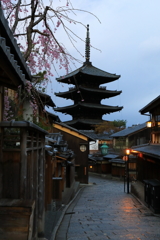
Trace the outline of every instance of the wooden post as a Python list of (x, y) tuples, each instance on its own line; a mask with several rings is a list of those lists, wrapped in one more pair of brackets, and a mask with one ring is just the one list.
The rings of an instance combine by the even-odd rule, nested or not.
[(33, 131), (31, 134), (31, 147), (30, 156), (31, 162), (30, 166), (31, 164), (30, 169), (30, 195), (31, 199), (34, 199), (34, 186), (33, 177), (34, 171), (33, 173), (34, 169), (34, 160), (35, 162), (34, 155), (34, 149), (33, 151), (34, 145), (34, 140), (35, 140), (33, 135)]
[(45, 205), (45, 200), (44, 202), (45, 194), (45, 160), (44, 155), (45, 157), (44, 144), (44, 136), (41, 135), (41, 147), (39, 151), (39, 168), (38, 166), (39, 171), (37, 172), (39, 172), (38, 193), (38, 215), (39, 219), (38, 234), (39, 237), (43, 237), (44, 233), (44, 229)]
[(24, 129), (20, 129), (20, 138), (21, 144), (20, 149), (21, 147), (20, 160), (21, 167), (20, 170), (20, 198), (25, 199), (26, 199), (27, 180), (27, 154), (26, 149), (27, 131)]
[(0, 134), (0, 198), (2, 198), (3, 186), (3, 173), (2, 169), (3, 159), (3, 149), (2, 151), (3, 147), (3, 128), (0, 128), (1, 129)]

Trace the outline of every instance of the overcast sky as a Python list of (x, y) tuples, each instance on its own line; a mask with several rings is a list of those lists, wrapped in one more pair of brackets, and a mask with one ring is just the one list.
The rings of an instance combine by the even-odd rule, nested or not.
[[(86, 25), (90, 24), (90, 37), (91, 45), (101, 50), (101, 52), (91, 48), (91, 55), (90, 60), (94, 66), (110, 73), (116, 73), (117, 75), (121, 75), (120, 79), (106, 85), (108, 90), (122, 90), (121, 95), (108, 99), (102, 101), (102, 104), (124, 107), (122, 111), (105, 115), (103, 117), (104, 120), (115, 120), (120, 119), (127, 120), (127, 126), (142, 123), (148, 120), (148, 117), (140, 114), (138, 111), (146, 105), (160, 94), (160, 12), (160, 1), (158, 0), (151, 1), (151, 0), (97, 0), (72, 0), (72, 3), (75, 8), (83, 9), (91, 12), (97, 16), (100, 20), (101, 24), (96, 18), (89, 14), (81, 12), (77, 12), (77, 17), (75, 16), (76, 19)], [(84, 62), (85, 60), (73, 47), (60, 29), (59, 28), (58, 37), (60, 37), (60, 42), (64, 43), (67, 48), (72, 55)], [(85, 41), (86, 35), (86, 29), (79, 25), (70, 24), (70, 28)], [(56, 74), (53, 83), (53, 92), (62, 92), (68, 89), (69, 85), (57, 83), (55, 79), (57, 76)], [(65, 106), (73, 104), (71, 101), (67, 101), (57, 97), (53, 96), (53, 100), (57, 107)], [(83, 41), (78, 41), (75, 44), (79, 51), (84, 55), (85, 51), (85, 45)], [(71, 120), (71, 116), (57, 113), (62, 121)], [(77, 69), (82, 64), (76, 64)], [(64, 71), (58, 73), (64, 75)], [(72, 67), (72, 71), (76, 68)]]

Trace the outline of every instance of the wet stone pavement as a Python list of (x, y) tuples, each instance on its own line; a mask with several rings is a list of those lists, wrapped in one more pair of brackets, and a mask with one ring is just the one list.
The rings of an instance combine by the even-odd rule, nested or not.
[(108, 239), (121, 240), (121, 239), (126, 240), (132, 239), (137, 240), (148, 240), (146, 239), (155, 240), (153, 239), (160, 240), (160, 215), (155, 215), (135, 198), (130, 194), (124, 193), (124, 185), (122, 181), (114, 180), (110, 180), (95, 176), (91, 176), (89, 179), (90, 185), (82, 189), (76, 198), (67, 210), (65, 214), (56, 236), (56, 240), (104, 240)]

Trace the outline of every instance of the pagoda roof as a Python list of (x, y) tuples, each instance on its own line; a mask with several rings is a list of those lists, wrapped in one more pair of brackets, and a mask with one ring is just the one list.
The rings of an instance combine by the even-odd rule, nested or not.
[[(95, 67), (90, 63), (86, 63), (86, 61), (83, 66), (68, 74), (62, 77), (58, 78), (57, 79), (58, 82), (61, 82), (71, 84), (75, 82), (74, 77), (77, 75), (81, 74), (91, 76), (98, 77), (100, 81), (100, 77), (101, 78), (106, 80), (103, 80), (104, 83), (111, 82), (120, 78), (120, 75), (112, 74)], [(70, 78), (71, 78), (69, 82), (68, 79)], [(73, 77), (73, 81), (72, 79)]]
[(120, 91), (114, 90), (116, 91), (107, 90), (104, 88), (95, 89), (93, 88), (88, 88), (80, 86), (78, 87), (80, 88), (73, 88), (68, 91), (64, 92), (55, 93), (56, 96), (61, 97), (68, 98), (72, 98), (70, 97), (75, 98), (70, 94), (76, 93), (76, 95), (78, 91), (80, 91), (88, 93), (90, 92), (91, 93), (98, 94), (96, 95), (100, 94), (102, 100), (102, 98), (108, 98), (116, 96), (122, 93), (122, 91)]
[(58, 111), (63, 113), (67, 113), (69, 114), (71, 113), (78, 108), (80, 108), (80, 107), (84, 109), (84, 108), (88, 108), (94, 110), (92, 109), (97, 110), (103, 112), (104, 112), (104, 114), (112, 112), (114, 112), (122, 110), (123, 107), (113, 106), (104, 105), (100, 104), (87, 103), (83, 102), (84, 103), (79, 102), (78, 104), (62, 107), (56, 108), (53, 110)]
[[(98, 119), (100, 120), (94, 119), (75, 119), (77, 120), (72, 120), (64, 122), (66, 124), (70, 126), (75, 126), (76, 129), (76, 126), (81, 126), (85, 125), (84, 126), (88, 125), (89, 126), (94, 125), (98, 125), (102, 123), (104, 121), (102, 120)], [(81, 130), (83, 130), (82, 128)]]

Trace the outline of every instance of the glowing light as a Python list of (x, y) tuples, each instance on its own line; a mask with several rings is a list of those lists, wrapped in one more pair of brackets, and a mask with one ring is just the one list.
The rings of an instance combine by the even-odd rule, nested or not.
[(126, 155), (130, 155), (130, 149), (126, 149)]
[(152, 127), (152, 123), (153, 122), (149, 121), (147, 123), (146, 121), (146, 125), (148, 128)]

